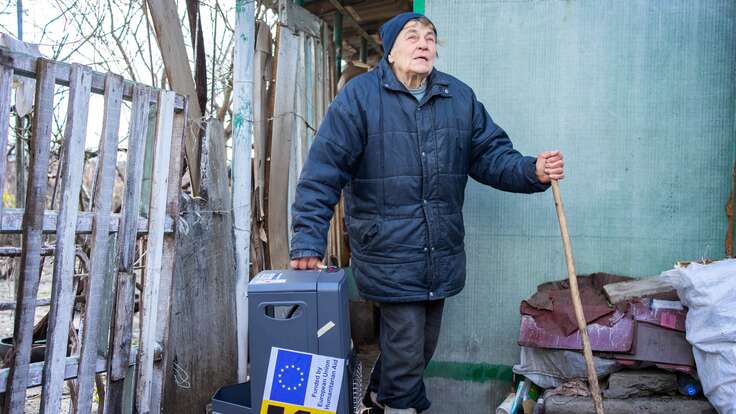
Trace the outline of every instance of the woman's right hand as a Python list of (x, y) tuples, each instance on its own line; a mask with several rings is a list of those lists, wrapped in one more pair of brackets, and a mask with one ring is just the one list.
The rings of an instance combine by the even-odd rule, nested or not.
[(321, 268), (321, 260), (319, 257), (312, 256), (308, 257), (304, 257), (295, 259), (290, 261), (290, 268), (298, 270), (311, 270)]

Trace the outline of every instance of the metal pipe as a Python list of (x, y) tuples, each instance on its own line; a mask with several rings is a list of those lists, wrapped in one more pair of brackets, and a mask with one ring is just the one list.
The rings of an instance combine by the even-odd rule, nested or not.
[(413, 11), (416, 13), (425, 14), (425, 1), (423, 0), (414, 0), (413, 3)]
[(17, 34), (18, 40), (23, 41), (23, 30), (22, 23), (23, 7), (22, 0), (17, 0), (16, 7), (17, 5), (17, 22), (18, 32)]

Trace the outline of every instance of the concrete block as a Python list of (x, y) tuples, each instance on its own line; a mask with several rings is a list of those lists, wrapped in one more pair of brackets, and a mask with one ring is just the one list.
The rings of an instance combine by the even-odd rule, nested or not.
[(634, 370), (630, 371), (622, 371), (614, 373), (609, 376), (607, 389), (602, 390), (604, 398), (616, 398), (645, 397), (655, 395), (675, 395), (677, 392), (677, 378), (675, 374), (663, 371), (655, 370)]
[[(603, 399), (605, 414), (629, 414), (634, 413), (657, 414), (717, 414), (717, 412), (706, 400), (692, 399), (685, 397), (674, 397), (665, 396), (661, 397), (641, 397), (625, 399)], [(595, 412), (592, 401), (590, 397), (573, 397), (554, 395), (556, 396), (545, 397), (545, 414), (589, 414)]]

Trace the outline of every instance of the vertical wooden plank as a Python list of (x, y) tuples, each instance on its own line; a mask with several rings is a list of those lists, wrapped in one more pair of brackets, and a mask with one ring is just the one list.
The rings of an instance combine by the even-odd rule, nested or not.
[(295, 200), (296, 188), (303, 161), (304, 153), (304, 147), (303, 143), (305, 136), (305, 107), (304, 103), (305, 93), (305, 44), (307, 35), (303, 33), (298, 33), (296, 37), (298, 54), (296, 65), (296, 79), (293, 109), (295, 114), (293, 133), (292, 137), (288, 170), (289, 181), (288, 186), (287, 209), (287, 240), (291, 240), (292, 234), (291, 207)]
[(306, 100), (305, 117), (307, 125), (304, 155), (306, 156), (314, 138), (316, 121), (315, 118), (315, 107), (314, 103), (316, 94), (317, 76), (316, 58), (318, 43), (318, 39), (310, 36), (307, 40), (307, 46), (305, 58), (306, 78)]
[[(97, 353), (105, 361), (108, 354), (110, 329), (112, 325), (112, 310), (114, 302), (116, 272), (117, 258), (117, 231), (109, 235), (108, 253), (106, 263), (106, 272), (103, 282), (101, 308), (99, 319), (99, 324), (97, 342)], [(120, 217), (118, 217), (117, 224), (119, 224)], [(104, 388), (104, 381), (102, 381), (103, 386)], [(102, 395), (97, 396), (102, 398)], [(98, 385), (98, 392), (100, 387)]]
[(25, 126), (26, 128), (26, 117), (21, 117), (16, 115), (15, 122), (16, 120), (16, 151), (15, 149), (16, 157), (15, 167), (16, 179), (16, 189), (15, 193), (16, 199), (16, 208), (25, 208), (26, 184), (26, 156), (24, 139), (26, 135)]
[(48, 179), (47, 172), (49, 159), (51, 128), (53, 113), (53, 101), (55, 81), (55, 63), (45, 59), (38, 59), (35, 106), (31, 142), (30, 174), (26, 199), (26, 208), (23, 220), (23, 228), (20, 278), (18, 283), (14, 329), (15, 352), (10, 366), (8, 390), (5, 396), (5, 412), (11, 414), (22, 413), (24, 410), (28, 372), (32, 342), (36, 297), (40, 277), (43, 216), (46, 200)]
[(116, 273), (115, 280), (116, 288), (109, 342), (107, 389), (104, 406), (106, 413), (122, 413), (126, 375), (129, 370), (129, 359), (133, 328), (135, 284), (136, 275), (133, 268), (137, 235), (137, 225), (141, 193), (144, 161), (150, 105), (150, 89), (142, 85), (136, 85), (134, 89), (128, 143), (125, 192), (123, 198), (121, 220), (118, 235)]
[(299, 41), (299, 58), (297, 78), (297, 90), (295, 102), (295, 108), (297, 115), (297, 127), (295, 133), (296, 142), (297, 164), (296, 176), (297, 181), (307, 154), (307, 128), (309, 124), (306, 101), (308, 97), (307, 88), (308, 87), (307, 78), (309, 71), (308, 67), (309, 63), (307, 59), (308, 53), (308, 45), (310, 37), (305, 34), (301, 34)]
[(92, 398), (95, 385), (95, 365), (97, 357), (97, 338), (99, 329), (104, 281), (108, 270), (107, 265), (109, 242), (109, 230), (113, 187), (116, 171), (117, 149), (123, 86), (123, 80), (121, 76), (109, 73), (106, 77), (104, 114), (102, 131), (98, 155), (98, 163), (92, 207), (94, 214), (90, 260), (90, 269), (85, 292), (85, 309), (83, 319), (83, 329), (81, 341), (80, 361), (78, 379), (79, 392), (77, 413), (91, 413)]
[(254, 152), (255, 190), (257, 194), (258, 215), (260, 219), (265, 215), (264, 208), (265, 173), (267, 139), (268, 133), (268, 125), (267, 121), (268, 115), (268, 97), (266, 93), (266, 78), (268, 58), (271, 52), (271, 35), (267, 25), (261, 21), (258, 26), (258, 32), (256, 50), (254, 57), (254, 90), (253, 94), (254, 98), (253, 112), (254, 126)]
[[(0, 198), (4, 194), (4, 186), (7, 175), (7, 150), (9, 130), (9, 124), (11, 101), (12, 80), (13, 70), (11, 66), (0, 65)], [(2, 210), (3, 204), (0, 199), (0, 220), (2, 217)]]
[[(169, 325), (170, 341), (161, 341), (168, 366), (166, 370), (163, 413), (204, 412), (218, 386), (237, 382), (237, 349), (235, 301), (235, 280), (232, 276), (235, 268), (232, 227), (233, 217), (225, 211), (230, 209), (231, 203), (223, 126), (217, 119), (209, 119), (205, 142), (207, 164), (202, 165), (202, 189), (208, 196), (206, 201), (187, 197), (180, 210), (179, 218), (187, 223), (185, 232), (178, 233), (176, 243), (176, 267), (174, 271), (175, 288), (172, 293), (171, 312), (177, 317), (172, 317)], [(192, 340), (192, 332), (196, 332), (196, 341)], [(154, 412), (155, 394), (151, 405)], [(181, 381), (186, 376), (189, 381)]]
[[(334, 73), (336, 66), (334, 63), (335, 59), (335, 52), (332, 34), (328, 26), (324, 24), (322, 30), (322, 87), (321, 93), (322, 103), (322, 117), (333, 95), (333, 89), (336, 83), (334, 77)], [(335, 226), (336, 218), (333, 214), (328, 232), (326, 251), (324, 259), (327, 264), (332, 264), (331, 259), (335, 254), (337, 239), (336, 229)]]
[(154, 150), (153, 176), (149, 214), (149, 227), (146, 266), (145, 266), (143, 299), (140, 313), (141, 323), (141, 337), (137, 363), (136, 406), (138, 413), (146, 413), (151, 412), (151, 393), (154, 363), (153, 359), (156, 346), (157, 322), (157, 316), (161, 278), (165, 215), (166, 211), (168, 178), (171, 153), (173, 114), (175, 93), (171, 91), (160, 91), (158, 103)]
[(287, 268), (289, 261), (289, 245), (287, 224), (289, 175), (283, 172), (290, 164), (292, 142), (294, 134), (295, 120), (294, 110), (296, 90), (297, 64), (299, 44), (298, 40), (287, 26), (280, 27), (277, 72), (275, 86), (275, 97), (270, 172), (269, 170), (268, 234), (271, 263), (272, 269)]
[(265, 207), (267, 150), (269, 139), (270, 95), (266, 86), (271, 77), (272, 43), (271, 33), (267, 25), (262, 21), (258, 23), (258, 35), (256, 39), (256, 51), (254, 57), (254, 145), (254, 157), (253, 162), (254, 186), (252, 198), (251, 252), (251, 261), (250, 274), (256, 274), (266, 267), (265, 240), (265, 234), (264, 230), (266, 205)]
[(47, 330), (47, 345), (43, 377), (43, 386), (40, 412), (45, 413), (60, 413), (60, 403), (64, 382), (64, 369), (67, 350), (69, 327), (74, 299), (73, 283), (75, 252), (75, 237), (79, 196), (82, 180), (84, 153), (92, 77), (91, 69), (74, 63), (71, 68), (69, 97), (64, 139), (62, 147), (61, 194), (59, 215), (56, 230), (56, 242), (49, 322)]
[(338, 76), (336, 72), (337, 65), (336, 63), (337, 57), (335, 49), (331, 47), (328, 48), (329, 64), (329, 78), (330, 82), (328, 86), (329, 88), (329, 93), (328, 97), (331, 102), (336, 94), (338, 80)]
[(249, 280), (250, 258), (251, 210), (251, 188), (252, 172), (251, 155), (253, 136), (253, 68), (255, 12), (254, 1), (236, 0), (236, 8), (233, 89), (233, 117), (234, 121), (232, 159), (232, 191), (233, 225), (236, 263), (235, 272), (235, 285), (237, 326), (238, 380), (244, 382), (247, 376), (248, 334), (247, 307), (247, 284)]
[[(315, 48), (315, 87), (314, 96), (315, 104), (314, 102), (315, 112), (315, 130), (318, 129), (324, 115), (325, 110), (324, 77), (324, 58), (325, 60), (324, 52), (323, 41), (321, 37), (317, 42)], [(323, 32), (326, 25), (327, 24), (323, 22), (321, 26)]]
[[(146, 218), (148, 217), (148, 212), (150, 197), (152, 177), (153, 151), (154, 138), (155, 134), (156, 113), (149, 111), (148, 125), (145, 148), (145, 153), (143, 165), (143, 173), (141, 195), (141, 202), (139, 208), (140, 215)], [(157, 100), (157, 95), (152, 93), (153, 98)]]
[[(174, 278), (177, 238), (176, 224), (173, 233), (165, 234), (163, 240), (162, 261), (160, 283), (160, 292), (158, 304), (156, 332), (156, 343), (160, 345), (164, 356), (154, 363), (152, 375), (151, 400), (150, 406), (152, 412), (160, 412), (165, 384), (164, 375), (167, 371), (168, 358), (170, 330), (171, 309), (173, 304)], [(173, 121), (168, 178), (168, 186), (166, 192), (166, 215), (175, 218), (179, 217), (180, 190), (183, 162), (183, 143), (189, 128), (187, 110), (189, 101), (185, 101), (184, 110), (173, 115)]]
[(332, 32), (326, 24), (323, 26), (323, 34), (322, 43), (324, 52), (323, 53), (324, 58), (323, 62), (324, 84), (324, 95), (326, 102), (330, 103), (332, 96), (332, 87), (335, 83), (333, 79), (332, 72), (335, 66), (333, 63), (334, 61), (334, 50), (332, 46)]

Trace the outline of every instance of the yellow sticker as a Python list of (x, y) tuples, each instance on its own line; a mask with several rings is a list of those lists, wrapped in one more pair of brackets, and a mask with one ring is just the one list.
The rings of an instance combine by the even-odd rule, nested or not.
[(333, 412), (289, 404), (267, 400), (263, 400), (260, 414), (333, 414)]

